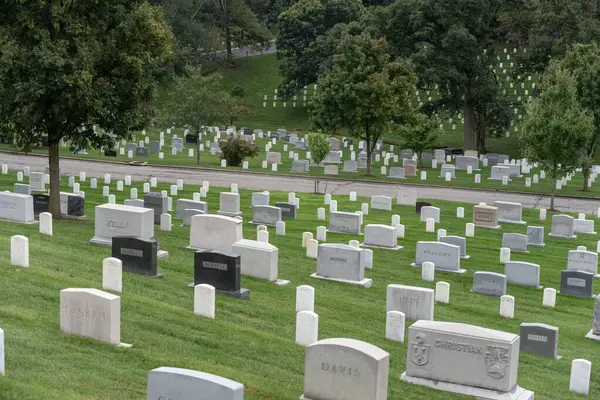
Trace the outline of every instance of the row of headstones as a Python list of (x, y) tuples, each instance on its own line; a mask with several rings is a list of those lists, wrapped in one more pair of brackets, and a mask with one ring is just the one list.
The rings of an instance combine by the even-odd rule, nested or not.
[[(503, 392), (515, 390), (519, 350), (546, 356), (556, 356), (558, 333), (556, 329), (538, 324), (521, 324), (521, 336), (462, 324), (419, 320), (409, 328), (409, 340), (411, 347), (407, 357), (407, 370), (403, 377), (405, 381), (412, 377), (452, 383), (459, 382), (465, 385)], [(296, 310), (297, 314), (296, 343), (307, 347), (305, 374), (305, 396), (335, 396), (353, 384), (349, 399), (361, 400), (374, 398), (387, 399), (387, 372), (389, 355), (371, 345), (349, 339), (326, 339), (318, 342), (318, 317), (314, 312), (314, 289), (308, 286), (297, 287)], [(92, 338), (125, 347), (131, 347), (120, 342), (120, 297), (94, 289), (79, 289), (73, 288), (60, 291), (60, 327), (63, 332)], [(485, 361), (474, 351), (457, 353), (463, 367), (450, 376), (445, 372), (442, 379), (439, 370), (443, 365), (436, 365), (444, 359), (441, 346), (429, 347), (427, 340), (439, 343), (468, 342), (474, 349), (491, 339), (508, 347), (512, 359), (507, 360), (508, 364), (493, 364), (494, 359), (484, 358), (494, 365), (471, 365)], [(415, 303), (403, 300), (414, 297), (415, 293), (421, 298), (432, 296), (431, 289), (405, 287), (401, 285), (390, 285), (388, 289), (386, 335), (389, 339), (403, 341), (405, 327), (403, 323), (406, 317), (412, 319), (410, 314), (395, 310), (396, 305), (415, 308)], [(194, 314), (214, 319), (214, 287), (198, 285), (194, 291)], [(577, 375), (571, 381), (571, 391), (588, 394), (589, 389), (589, 369), (582, 375), (580, 369), (584, 366), (591, 367), (591, 363), (574, 360), (573, 371)], [(369, 373), (350, 373), (350, 379), (322, 373), (341, 366), (359, 371), (368, 359), (372, 367)], [(150, 378), (148, 394), (168, 393), (175, 389), (164, 383), (158, 385)], [(497, 376), (488, 372), (495, 366), (505, 379), (498, 380)], [(475, 367), (487, 371), (489, 376), (476, 372)], [(321, 379), (313, 379), (318, 372)], [(226, 398), (220, 392), (219, 400)], [(429, 349), (425, 354), (422, 349)]]
[[(296, 343), (307, 347), (305, 375), (305, 396), (326, 395), (337, 395), (358, 377), (361, 382), (353, 382), (359, 392), (348, 399), (387, 398), (387, 372), (389, 355), (371, 345), (349, 339), (326, 339), (318, 342), (318, 317), (314, 312), (314, 289), (309, 286), (297, 287), (296, 310), (297, 314)], [(461, 352), (461, 356), (470, 360), (455, 374), (464, 376), (455, 380), (467, 385), (508, 393), (516, 387), (516, 374), (519, 350), (556, 358), (558, 330), (538, 324), (521, 324), (521, 336), (484, 329), (469, 325), (419, 320), (409, 328), (409, 339), (412, 348), (407, 357), (407, 371), (402, 378), (406, 380), (412, 376), (433, 379), (437, 378), (435, 364), (424, 368), (431, 360), (434, 364), (443, 359), (434, 347), (429, 347), (424, 339), (438, 341), (452, 339), (477, 345), (492, 338), (513, 349), (506, 354), (517, 355), (506, 365), (495, 365), (502, 367), (500, 371), (512, 378), (498, 382), (492, 373), (487, 378), (480, 374), (464, 379), (471, 372), (467, 366), (477, 358), (465, 355), (478, 352)], [(120, 342), (120, 297), (94, 289), (73, 289), (62, 290), (60, 296), (60, 327), (63, 332), (92, 338), (125, 347), (131, 347)], [(405, 287), (401, 285), (389, 285), (388, 290), (386, 328), (386, 338), (403, 342), (405, 317), (410, 315), (393, 309), (397, 305), (416, 304), (401, 299), (414, 297), (416, 288), (418, 297), (432, 297), (431, 289)], [(214, 319), (214, 287), (198, 285), (195, 289), (194, 314)], [(587, 394), (589, 390), (589, 370), (591, 363), (574, 360), (572, 370), (571, 391)], [(311, 374), (327, 372), (342, 365), (359, 371), (366, 360), (377, 367), (370, 374), (350, 373), (351, 378), (339, 383), (339, 377), (313, 380)], [(182, 390), (180, 385), (172, 386), (165, 382), (150, 377), (147, 395), (160, 393), (167, 394), (176, 389)], [(159, 370), (150, 373), (168, 373), (164, 380), (175, 380), (180, 384), (176, 371)], [(453, 379), (446, 374), (443, 381), (453, 383)], [(4, 373), (2, 356), (0, 357), (0, 372)], [(192, 382), (203, 385), (211, 384), (193, 379)], [(0, 353), (3, 357), (3, 340), (0, 340)], [(219, 392), (219, 400), (227, 393)], [(430, 348), (426, 354), (419, 350)], [(373, 364), (378, 359), (387, 361)], [(0, 329), (0, 339), (4, 338)], [(378, 381), (383, 384), (372, 385)], [(489, 371), (490, 364), (484, 370)], [(238, 386), (238, 395), (242, 389)]]

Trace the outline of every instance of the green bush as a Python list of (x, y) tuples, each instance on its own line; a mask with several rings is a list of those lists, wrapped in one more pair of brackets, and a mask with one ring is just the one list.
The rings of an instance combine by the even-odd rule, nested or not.
[(330, 151), (330, 144), (327, 138), (324, 134), (318, 133), (311, 133), (308, 137), (308, 142), (311, 153), (311, 158), (315, 164), (319, 164), (325, 159), (327, 155)]
[(254, 143), (245, 141), (245, 140), (238, 136), (231, 134), (227, 140), (220, 140), (220, 147), (222, 152), (221, 159), (225, 159), (228, 166), (239, 166), (246, 157), (256, 157), (259, 153), (259, 149)]
[(232, 97), (239, 98), (243, 98), (245, 93), (243, 88), (239, 86), (234, 86), (231, 90), (230, 94), (231, 94)]

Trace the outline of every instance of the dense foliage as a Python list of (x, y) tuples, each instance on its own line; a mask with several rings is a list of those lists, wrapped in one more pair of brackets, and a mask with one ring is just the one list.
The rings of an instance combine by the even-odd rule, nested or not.
[[(143, 129), (154, 114), (153, 105), (158, 78), (171, 54), (172, 34), (163, 17), (162, 11), (143, 0), (114, 0), (98, 2), (78, 2), (18, 1), (2, 0), (0, 4), (0, 74), (0, 123), (15, 135), (17, 146), (25, 150), (40, 142), (42, 136), (47, 136), (49, 148), (50, 180), (50, 210), (55, 217), (60, 217), (59, 141), (69, 140), (73, 149), (112, 147), (116, 139), (128, 137), (133, 129)], [(94, 130), (95, 126), (112, 133), (108, 134)]]
[(240, 166), (243, 160), (249, 157), (254, 157), (259, 154), (259, 150), (256, 144), (250, 141), (245, 140), (239, 136), (232, 134), (230, 134), (227, 140), (220, 140), (220, 146), (222, 153), (221, 158), (226, 160), (228, 166)]

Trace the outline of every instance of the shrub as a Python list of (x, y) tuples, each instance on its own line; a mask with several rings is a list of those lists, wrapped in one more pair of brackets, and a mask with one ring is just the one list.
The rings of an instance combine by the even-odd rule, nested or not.
[(254, 143), (245, 141), (245, 140), (238, 136), (231, 134), (227, 140), (220, 140), (220, 146), (222, 153), (221, 158), (226, 160), (228, 166), (239, 166), (246, 157), (256, 157), (259, 153), (259, 149)]
[(308, 137), (308, 142), (311, 154), (311, 158), (315, 164), (319, 164), (325, 159), (327, 155), (330, 151), (330, 144), (327, 138), (324, 134), (316, 133), (311, 133)]
[(245, 93), (243, 88), (239, 86), (236, 86), (232, 88), (230, 93), (232, 97), (239, 98), (243, 98)]

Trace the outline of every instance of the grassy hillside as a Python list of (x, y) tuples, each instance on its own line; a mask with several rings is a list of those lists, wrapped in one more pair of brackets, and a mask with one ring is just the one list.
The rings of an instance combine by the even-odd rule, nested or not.
[[(398, 379), (405, 368), (408, 344), (385, 340), (385, 301), (387, 284), (395, 283), (434, 288), (436, 283), (421, 281), (421, 270), (409, 266), (414, 259), (416, 242), (420, 240), (435, 240), (435, 233), (427, 233), (412, 207), (394, 205), (393, 212), (372, 210), (363, 222), (389, 224), (393, 213), (399, 214), (406, 229), (406, 238), (398, 241), (405, 247), (402, 251), (374, 249), (374, 267), (364, 275), (375, 280), (369, 289), (310, 278), (316, 267), (315, 260), (305, 258), (305, 250), (301, 246), (301, 234), (328, 222), (316, 220), (316, 209), (323, 206), (323, 196), (297, 194), (301, 201), (297, 220), (286, 220), (287, 236), (279, 236), (270, 228), (270, 242), (279, 248), (279, 278), (291, 280), (291, 286), (280, 287), (265, 281), (243, 277), (242, 286), (251, 289), (251, 301), (243, 301), (217, 295), (215, 321), (193, 316), (193, 290), (186, 285), (193, 281), (193, 252), (185, 248), (189, 241), (189, 230), (175, 220), (173, 232), (154, 231), (161, 248), (170, 252), (169, 259), (159, 261), (159, 272), (165, 275), (161, 280), (124, 272), (121, 305), (121, 337), (123, 342), (133, 344), (133, 348), (125, 349), (83, 338), (61, 334), (59, 327), (59, 291), (68, 287), (101, 288), (103, 258), (110, 256), (110, 249), (88, 243), (94, 233), (94, 206), (105, 202), (101, 188), (93, 191), (86, 182), (80, 188), (85, 191), (87, 221), (54, 221), (54, 237), (39, 235), (37, 226), (0, 222), (0, 268), (3, 272), (0, 294), (0, 326), (5, 332), (6, 376), (0, 378), (0, 400), (138, 400), (144, 398), (148, 371), (156, 367), (167, 366), (195, 369), (227, 377), (245, 384), (245, 400), (287, 400), (297, 398), (303, 391), (304, 349), (294, 343), (295, 321), (295, 287), (304, 283), (316, 288), (315, 312), (319, 315), (319, 338), (344, 337), (367, 341), (390, 353), (389, 399), (424, 400), (459, 400), (464, 398), (405, 383)], [(473, 273), (479, 270), (503, 272), (498, 256), (503, 232), (525, 232), (526, 226), (504, 224), (500, 231), (476, 228), (476, 237), (468, 239), (467, 252), (472, 258), (460, 262), (468, 271), (464, 275), (436, 272), (436, 280), (451, 284), (450, 304), (435, 304), (435, 320), (469, 323), (518, 334), (521, 322), (542, 322), (560, 327), (559, 353), (564, 358), (554, 360), (521, 353), (518, 374), (518, 384), (535, 392), (538, 400), (574, 400), (582, 397), (568, 391), (571, 360), (578, 358), (589, 359), (594, 367), (589, 398), (596, 398), (600, 392), (600, 344), (583, 338), (592, 326), (593, 300), (558, 295), (556, 309), (542, 308), (542, 290), (510, 285), (507, 292), (516, 298), (515, 320), (499, 317), (499, 299), (471, 293)], [(513, 254), (513, 259), (541, 264), (541, 284), (546, 287), (559, 288), (561, 270), (565, 269), (568, 251), (580, 245), (596, 250), (596, 236), (581, 234), (576, 242), (546, 238), (546, 248), (531, 248), (528, 254)], [(441, 228), (447, 229), (447, 235), (463, 235), (465, 224), (471, 220), (471, 205), (432, 200), (433, 204), (441, 208)], [(10, 236), (19, 234), (28, 236), (30, 245), (30, 269), (23, 269), (10, 266)], [(240, 190), (245, 222), (243, 228), (245, 239), (256, 239), (256, 227), (249, 225), (251, 192)], [(356, 211), (367, 198), (360, 192), (358, 202), (349, 202), (348, 196), (335, 196), (340, 211)], [(207, 199), (210, 213), (218, 210), (220, 188), (212, 187)], [(543, 225), (549, 231), (550, 221), (537, 221), (537, 210), (524, 210), (523, 217), (532, 225)], [(345, 243), (360, 236), (327, 233), (327, 243)], [(0, 190), (12, 189), (16, 174), (0, 175)], [(112, 178), (111, 191), (121, 204), (127, 197), (126, 192), (116, 192), (116, 177)], [(287, 193), (272, 192), (271, 202), (287, 200)], [(187, 185), (179, 197), (190, 198), (197, 188)], [(456, 219), (456, 206), (466, 206), (465, 219)], [(142, 193), (142, 182), (133, 182), (134, 186)], [(160, 183), (158, 189), (168, 189), (168, 184)], [(67, 178), (61, 181), (66, 190)]]
[[(279, 128), (285, 128), (289, 130), (303, 129), (311, 129), (309, 115), (303, 101), (304, 91), (298, 92), (295, 108), (293, 98), (285, 104), (279, 96), (273, 107), (275, 91), (281, 81), (276, 54), (267, 55), (236, 59), (236, 68), (217, 67), (217, 72), (224, 76), (223, 83), (228, 90), (234, 87), (238, 86), (244, 89), (244, 99), (250, 107), (254, 115), (244, 117), (235, 123), (238, 127), (245, 126), (266, 130), (275, 130)], [(501, 81), (506, 87), (507, 93), (515, 103), (520, 95), (523, 102), (526, 98), (524, 90), (531, 94), (531, 84), (537, 81), (536, 76), (529, 82), (523, 75), (521, 83), (525, 83), (523, 88), (515, 82), (512, 89), (505, 76), (511, 75), (513, 69), (510, 65), (511, 60), (498, 61), (496, 73)], [(463, 147), (463, 124), (456, 114), (454, 118), (454, 130), (448, 121), (448, 117), (443, 117), (444, 127), (443, 132), (439, 139), (439, 147)], [(512, 157), (519, 157), (518, 134), (512, 128), (510, 137), (488, 138), (487, 145), (489, 152), (503, 153), (508, 154)], [(433, 87), (430, 91), (423, 91), (418, 94), (422, 102), (426, 102), (429, 96), (436, 98), (436, 91)], [(313, 84), (306, 88), (307, 103), (308, 105), (315, 90)], [(263, 100), (266, 94), (267, 100)]]

